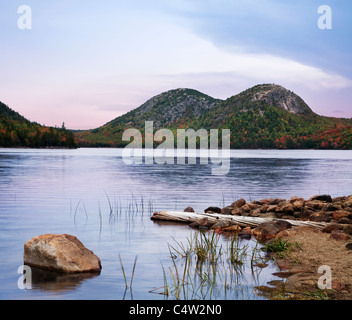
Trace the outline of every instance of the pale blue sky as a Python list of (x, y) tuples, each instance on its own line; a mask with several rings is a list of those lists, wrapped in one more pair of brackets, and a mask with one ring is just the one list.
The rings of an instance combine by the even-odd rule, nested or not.
[[(297, 93), (319, 114), (340, 117), (352, 117), (352, 28), (350, 24), (352, 16), (352, 2), (343, 0), (297, 0), (293, 2), (278, 0), (157, 0), (103, 1), (61, 0), (41, 1), (37, 0), (11, 1), (0, 0), (0, 71), (0, 100), (33, 121), (48, 125), (60, 125), (64, 121), (67, 127), (75, 129), (95, 128), (138, 106), (153, 96), (167, 90), (182, 87), (194, 88), (217, 98), (227, 98), (259, 83), (277, 83)], [(319, 16), (318, 7), (324, 4), (331, 5), (333, 26), (332, 30), (319, 30), (317, 23)], [(32, 30), (20, 30), (16, 24), (20, 16), (17, 12), (19, 5), (28, 4), (32, 10)]]

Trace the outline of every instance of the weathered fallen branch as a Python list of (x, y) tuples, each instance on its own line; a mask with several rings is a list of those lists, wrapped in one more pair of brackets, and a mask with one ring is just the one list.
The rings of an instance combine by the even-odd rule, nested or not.
[(191, 223), (200, 221), (202, 219), (207, 218), (210, 223), (216, 223), (222, 221), (237, 224), (242, 227), (256, 227), (265, 222), (280, 221), (286, 221), (290, 223), (294, 226), (312, 226), (317, 228), (322, 229), (328, 225), (328, 223), (321, 222), (305, 221), (290, 220), (271, 218), (250, 217), (242, 216), (225, 215), (221, 214), (199, 213), (190, 212), (168, 211), (161, 211), (156, 213), (150, 218), (153, 220), (174, 221), (176, 222)]

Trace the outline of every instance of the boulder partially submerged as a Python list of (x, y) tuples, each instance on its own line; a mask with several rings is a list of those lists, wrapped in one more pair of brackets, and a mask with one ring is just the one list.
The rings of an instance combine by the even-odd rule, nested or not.
[(64, 273), (76, 273), (101, 272), (101, 261), (93, 252), (88, 249), (74, 236), (66, 234), (61, 235), (45, 234), (31, 239), (24, 244), (24, 264), (32, 267)]

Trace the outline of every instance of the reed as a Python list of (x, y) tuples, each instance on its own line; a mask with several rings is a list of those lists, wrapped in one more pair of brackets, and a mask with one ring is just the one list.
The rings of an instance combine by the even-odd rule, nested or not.
[[(255, 272), (259, 266), (259, 263), (265, 260), (260, 254), (262, 251), (257, 248), (250, 248), (249, 244), (243, 242), (235, 233), (228, 241), (225, 247), (219, 241), (220, 235), (214, 232), (204, 232), (200, 231), (191, 234), (185, 243), (173, 239), (175, 244), (168, 244), (169, 252), (172, 261), (172, 265), (169, 269), (169, 274), (167, 275), (163, 265), (164, 290), (166, 296), (171, 299), (196, 299), (207, 300), (219, 297), (227, 296), (230, 289), (234, 286), (238, 287), (243, 275), (243, 270), (246, 266), (250, 265), (252, 269), (252, 274), (255, 278)], [(248, 254), (252, 249), (252, 255)]]
[(132, 290), (132, 286), (135, 272), (138, 256), (136, 256), (134, 262), (132, 272), (130, 283), (129, 287), (128, 285), (126, 275), (124, 267), (120, 253), (119, 256), (120, 264), (122, 271), (125, 284), (125, 289), (130, 288), (131, 292)]
[(197, 235), (193, 240), (193, 244), (190, 249), (192, 249), (195, 253), (197, 258), (197, 262), (204, 262), (208, 260), (211, 264), (216, 264), (219, 259), (221, 255), (221, 247), (218, 246), (220, 235), (215, 232), (215, 229), (211, 234), (203, 232), (202, 231), (196, 234)]
[(132, 273), (130, 284), (130, 288), (132, 291), (132, 286), (134, 275), (137, 262), (138, 255), (137, 257), (136, 255), (134, 262)]
[(100, 202), (98, 202), (99, 210), (99, 218), (100, 224), (99, 233), (101, 236), (102, 228), (102, 216), (101, 211)]
[(119, 253), (119, 255), (120, 265), (122, 270), (123, 276), (125, 282), (126, 290), (128, 287), (126, 276), (124, 269), (123, 262), (122, 264), (122, 259), (120, 255)]
[(228, 248), (228, 253), (229, 259), (232, 265), (243, 265), (244, 261), (247, 256), (248, 244), (246, 245), (241, 245), (241, 242), (237, 234), (235, 234), (230, 242), (230, 244)]
[(142, 194), (138, 196), (132, 193), (128, 198), (128, 196), (121, 198), (121, 195), (112, 197), (108, 195), (105, 190), (105, 196), (107, 200), (107, 207), (109, 219), (109, 224), (119, 221), (120, 218), (124, 218), (128, 226), (135, 224), (135, 218), (140, 218), (140, 221), (143, 222), (144, 217), (147, 213), (149, 217), (155, 212), (155, 202), (151, 197), (148, 199)]

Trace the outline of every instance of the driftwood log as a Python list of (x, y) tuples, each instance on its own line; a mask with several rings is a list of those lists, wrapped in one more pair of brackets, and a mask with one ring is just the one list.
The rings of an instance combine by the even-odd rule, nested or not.
[(241, 227), (250, 227), (254, 228), (265, 222), (280, 221), (285, 221), (289, 222), (292, 226), (312, 226), (317, 228), (321, 230), (329, 224), (327, 223), (321, 222), (305, 221), (289, 220), (273, 218), (265, 218), (253, 217), (239, 216), (219, 214), (201, 213), (190, 212), (170, 211), (161, 211), (153, 214), (151, 218), (153, 220), (173, 221), (176, 222), (191, 223), (200, 221), (202, 219), (207, 218), (211, 222), (217, 223), (221, 221), (228, 222), (239, 225)]

